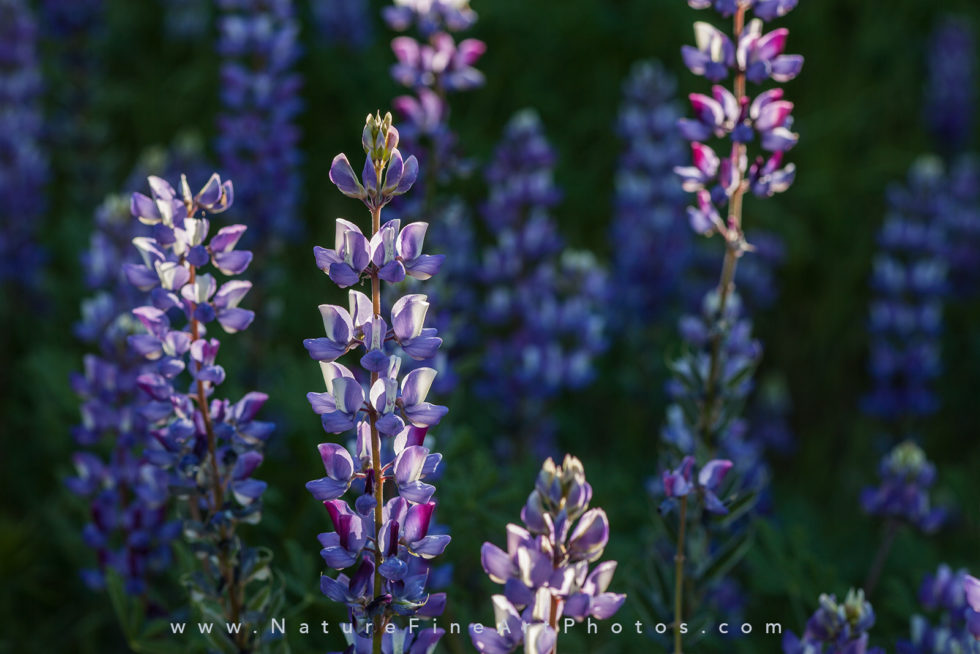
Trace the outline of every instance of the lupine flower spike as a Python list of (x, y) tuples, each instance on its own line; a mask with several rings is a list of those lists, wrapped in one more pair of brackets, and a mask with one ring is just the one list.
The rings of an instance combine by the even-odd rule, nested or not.
[(586, 480), (583, 466), (577, 458), (567, 454), (560, 467), (550, 458), (545, 461), (521, 515), (524, 526), (508, 524), (506, 551), (487, 541), (481, 551), (482, 566), (492, 581), (503, 585), (503, 594), (493, 595), (494, 625), (471, 624), (468, 632), (477, 651), (489, 654), (507, 654), (520, 648), (527, 654), (548, 654), (557, 651), (557, 640), (561, 631), (588, 618), (599, 620), (612, 617), (624, 603), (626, 595), (608, 591), (617, 565), (613, 560), (589, 566), (601, 558), (609, 538), (609, 522), (601, 508), (589, 508), (593, 490)]
[[(784, 27), (766, 31), (764, 23), (784, 15), (796, 5), (796, 0), (687, 0), (692, 9), (714, 9), (723, 19), (730, 19), (734, 29), (729, 33), (706, 21), (694, 24), (695, 45), (682, 48), (683, 61), (692, 73), (715, 83), (708, 94), (695, 92), (689, 96), (694, 116), (677, 121), (680, 134), (691, 143), (692, 165), (675, 167), (684, 190), (694, 195), (694, 205), (688, 208), (688, 218), (693, 231), (708, 236), (720, 234), (726, 246), (720, 281), (704, 300), (706, 323), (687, 321), (687, 335), (705, 334), (705, 358), (686, 357), (672, 366), (678, 382), (695, 401), (678, 403), (694, 412), (673, 411), (665, 435), (685, 456), (735, 445), (730, 436), (740, 409), (739, 396), (744, 396), (759, 353), (729, 351), (727, 343), (751, 343), (747, 328), (739, 334), (732, 330), (739, 313), (734, 281), (738, 259), (751, 250), (743, 228), (743, 205), (747, 193), (766, 198), (786, 190), (795, 178), (795, 165), (785, 162), (786, 153), (796, 145), (799, 136), (793, 131), (792, 102), (785, 99), (783, 88), (776, 86), (749, 93), (749, 85), (781, 84), (794, 79), (802, 69), (803, 57), (785, 52), (789, 32)], [(675, 562), (674, 616), (674, 654), (682, 654), (681, 622), (688, 496), (697, 459), (687, 457), (676, 470), (663, 474), (666, 497), (680, 498), (679, 524)], [(696, 486), (705, 507), (715, 511), (725, 508), (715, 493), (714, 474), (723, 474), (738, 463), (705, 462)], [(731, 78), (730, 88), (721, 84)]]
[[(424, 281), (439, 272), (444, 257), (422, 253), (427, 223), (415, 222), (403, 226), (397, 218), (381, 224), (381, 210), (394, 198), (409, 192), (419, 171), (415, 156), (404, 158), (398, 149), (399, 135), (389, 115), (368, 115), (361, 138), (366, 159), (359, 176), (344, 153), (335, 156), (329, 178), (344, 195), (361, 201), (371, 215), (370, 231), (365, 234), (355, 222), (337, 218), (334, 248), (314, 248), (315, 263), (338, 287), (349, 288), (349, 306), (319, 305), (326, 336), (305, 340), (304, 345), (323, 372), (325, 392), (309, 392), (308, 399), (328, 435), (354, 431), (350, 449), (334, 442), (320, 443), (319, 453), (326, 476), (309, 482), (306, 489), (325, 506), (334, 531), (320, 534), (321, 555), (328, 568), (349, 571), (320, 577), (320, 590), (332, 600), (347, 605), (352, 626), (349, 652), (431, 652), (443, 631), (427, 628), (422, 635), (395, 624), (399, 617), (437, 617), (445, 607), (446, 595), (427, 591), (431, 560), (442, 553), (451, 539), (431, 521), (436, 505), (431, 481), (442, 458), (426, 446), (426, 431), (441, 420), (448, 410), (427, 400), (437, 371), (421, 366), (403, 374), (401, 352), (413, 359), (430, 359), (442, 342), (435, 329), (425, 325), (429, 304), (424, 294), (406, 294), (383, 310), (381, 282), (392, 288), (409, 277)], [(360, 364), (358, 374), (337, 360), (346, 356)], [(370, 297), (356, 289), (364, 280), (370, 283)]]

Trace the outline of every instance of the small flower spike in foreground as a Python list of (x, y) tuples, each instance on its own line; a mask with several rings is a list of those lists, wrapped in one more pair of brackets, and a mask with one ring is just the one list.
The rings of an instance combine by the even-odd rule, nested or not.
[[(349, 307), (319, 305), (326, 336), (303, 341), (312, 358), (320, 363), (327, 392), (310, 392), (307, 398), (328, 434), (356, 432), (351, 449), (329, 441), (318, 446), (326, 476), (306, 484), (312, 496), (324, 504), (335, 531), (320, 534), (321, 556), (328, 567), (343, 572), (336, 576), (321, 575), (320, 588), (325, 596), (348, 607), (352, 625), (348, 651), (394, 654), (431, 652), (442, 634), (442, 629), (406, 630), (395, 625), (394, 618), (437, 617), (445, 608), (446, 594), (427, 592), (430, 560), (443, 553), (451, 537), (436, 531), (433, 519), (435, 488), (424, 480), (432, 478), (442, 458), (424, 445), (427, 429), (437, 424), (449, 409), (426, 401), (437, 371), (420, 366), (399, 377), (403, 359), (394, 346), (415, 360), (431, 359), (442, 342), (434, 328), (424, 326), (429, 305), (425, 294), (405, 294), (393, 302), (389, 311), (382, 312), (382, 281), (394, 286), (409, 277), (424, 281), (438, 272), (444, 257), (421, 253), (428, 224), (419, 221), (402, 226), (397, 219), (381, 223), (381, 209), (411, 188), (419, 171), (415, 156), (404, 159), (397, 148), (399, 136), (389, 115), (368, 115), (361, 140), (367, 157), (359, 178), (344, 153), (335, 156), (329, 177), (342, 193), (363, 202), (371, 216), (371, 233), (366, 236), (354, 222), (337, 218), (334, 249), (314, 248), (316, 265), (340, 287), (349, 289)], [(336, 360), (358, 349), (358, 374)], [(371, 296), (355, 289), (369, 280)], [(352, 503), (339, 498), (350, 492)]]
[(838, 603), (834, 595), (821, 595), (819, 599), (820, 607), (808, 620), (806, 629), (802, 637), (797, 637), (793, 632), (787, 632), (783, 640), (783, 654), (885, 654), (884, 650), (876, 647), (868, 649), (868, 632), (875, 624), (875, 615), (871, 604), (865, 600), (863, 591), (851, 589), (843, 603)]
[(507, 654), (522, 646), (526, 654), (556, 654), (558, 633), (565, 627), (588, 618), (607, 619), (616, 613), (625, 600), (626, 595), (607, 592), (617, 565), (615, 561), (606, 561), (589, 570), (589, 564), (601, 558), (609, 537), (609, 524), (605, 512), (599, 508), (588, 509), (593, 490), (586, 480), (583, 466), (577, 458), (567, 455), (559, 468), (550, 457), (544, 464), (521, 515), (525, 526), (507, 525), (507, 551), (485, 542), (481, 554), (483, 567), (491, 580), (504, 586), (503, 595), (493, 595), (494, 627), (471, 623), (469, 630), (472, 642), (478, 651), (490, 654)]

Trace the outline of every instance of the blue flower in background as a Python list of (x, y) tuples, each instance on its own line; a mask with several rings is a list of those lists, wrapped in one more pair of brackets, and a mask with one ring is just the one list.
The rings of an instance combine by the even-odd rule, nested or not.
[(36, 20), (28, 3), (22, 0), (0, 0), (0, 206), (4, 207), (0, 213), (0, 283), (15, 283), (25, 288), (36, 288), (39, 281), (38, 274), (45, 259), (36, 237), (46, 206), (44, 189), (49, 176), (48, 158), (41, 144), (43, 119), (41, 103), (42, 82), (38, 59), (38, 29)]
[(294, 68), (300, 52), (298, 23), (295, 18), (293, 0), (219, 0), (217, 52), (222, 58), (220, 88), (222, 110), (218, 118), (218, 137), (215, 147), (226, 176), (236, 179), (245, 213), (242, 218), (251, 231), (250, 238), (257, 247), (274, 247), (279, 243), (297, 238), (302, 232), (298, 211), (301, 198), (299, 131), (296, 119), (302, 108), (300, 94), (302, 79)]

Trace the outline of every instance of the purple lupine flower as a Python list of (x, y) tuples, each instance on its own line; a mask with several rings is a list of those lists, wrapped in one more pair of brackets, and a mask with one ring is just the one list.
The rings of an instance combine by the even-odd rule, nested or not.
[(219, 134), (215, 147), (227, 175), (237, 180), (242, 194), (239, 204), (245, 206), (253, 244), (264, 247), (296, 238), (303, 231), (298, 216), (301, 186), (298, 169), (302, 159), (297, 145), (300, 137), (296, 118), (302, 108), (299, 92), (303, 81), (294, 68), (300, 53), (299, 29), (292, 0), (219, 0), (217, 51), (221, 58), (221, 90), (222, 111), (218, 119)]
[(896, 645), (896, 654), (933, 654), (947, 652), (962, 652), (966, 654), (975, 654), (980, 651), (980, 642), (970, 630), (972, 617), (975, 631), (980, 633), (980, 621), (975, 618), (975, 614), (968, 604), (966, 590), (970, 578), (966, 570), (953, 571), (947, 564), (941, 564), (935, 574), (926, 574), (919, 591), (919, 603), (925, 611), (936, 615), (936, 620), (932, 621), (925, 615), (913, 615), (910, 621), (910, 640), (900, 640)]
[(311, 5), (315, 25), (320, 35), (328, 45), (339, 44), (357, 50), (364, 50), (374, 41), (374, 29), (370, 14), (370, 3), (366, 0), (314, 0)]
[(948, 511), (931, 506), (929, 491), (935, 482), (936, 473), (935, 466), (927, 460), (923, 450), (911, 441), (907, 441), (892, 449), (882, 460), (879, 467), (881, 482), (878, 487), (865, 489), (861, 496), (862, 507), (866, 513), (906, 523), (927, 533), (935, 532), (946, 521)]
[[(762, 21), (786, 13), (796, 2), (757, 3), (736, 3), (732, 0), (720, 0), (713, 6), (725, 16), (738, 13), (743, 20), (746, 13), (754, 9), (759, 15), (744, 26), (734, 40), (717, 27), (705, 22), (695, 23), (696, 47), (685, 46), (682, 52), (686, 66), (693, 73), (715, 82), (726, 80), (732, 73), (735, 78), (734, 92), (716, 84), (710, 96), (696, 93), (689, 96), (696, 117), (679, 121), (679, 130), (692, 143), (693, 165), (675, 167), (686, 191), (696, 194), (696, 204), (688, 210), (692, 229), (701, 234), (722, 233), (729, 246), (744, 249), (745, 245), (740, 222), (732, 226), (722, 219), (720, 210), (733, 198), (749, 191), (762, 198), (787, 190), (795, 176), (795, 165), (783, 163), (785, 152), (794, 146), (799, 137), (792, 130), (792, 103), (783, 99), (783, 90), (778, 87), (761, 92), (754, 99), (746, 94), (746, 82), (760, 84), (769, 80), (784, 83), (796, 77), (802, 68), (802, 56), (783, 54), (789, 30), (781, 28), (764, 33)], [(714, 138), (731, 141), (731, 147), (713, 148), (704, 141)], [(690, 0), (691, 7), (702, 8), (712, 6), (710, 0)], [(762, 152), (750, 158), (749, 146), (757, 142)]]
[(941, 152), (961, 152), (969, 144), (973, 135), (973, 124), (977, 103), (977, 53), (974, 30), (962, 17), (946, 16), (934, 29), (930, 41), (927, 84), (925, 91), (925, 118)]
[(617, 563), (608, 560), (589, 569), (589, 565), (601, 558), (609, 537), (609, 522), (603, 509), (589, 507), (593, 490), (586, 480), (583, 466), (577, 458), (567, 454), (560, 467), (550, 458), (545, 461), (521, 515), (524, 526), (508, 524), (506, 551), (488, 542), (480, 550), (483, 568), (492, 581), (504, 586), (503, 595), (493, 595), (495, 625), (470, 624), (470, 638), (478, 651), (493, 654), (508, 654), (524, 644), (524, 651), (541, 654), (553, 651), (560, 629), (588, 618), (605, 619), (612, 617), (622, 605), (626, 596), (608, 591)]
[[(800, 56), (785, 54), (788, 31), (782, 28), (765, 31), (763, 22), (784, 14), (795, 6), (795, 0), (772, 1), (688, 0), (693, 9), (713, 8), (724, 17), (734, 16), (732, 35), (707, 22), (694, 23), (695, 45), (682, 48), (684, 63), (692, 73), (715, 83), (733, 78), (730, 88), (717, 83), (708, 95), (700, 92), (689, 96), (695, 117), (678, 121), (678, 132), (691, 143), (692, 165), (674, 167), (683, 189), (694, 196), (687, 218), (694, 233), (706, 236), (720, 235), (725, 247), (722, 271), (716, 287), (704, 296), (701, 316), (681, 319), (681, 334), (694, 347), (669, 365), (673, 376), (669, 387), (675, 401), (668, 409), (662, 436), (671, 447), (674, 459), (706, 451), (723, 456), (725, 464), (706, 463), (704, 485), (731, 469), (736, 494), (745, 497), (745, 512), (753, 510), (768, 479), (759, 441), (745, 437), (749, 429), (741, 416), (760, 353), (759, 345), (751, 336), (751, 323), (740, 319), (741, 303), (735, 290), (739, 260), (752, 249), (743, 225), (743, 197), (749, 192), (764, 198), (787, 189), (795, 177), (795, 166), (784, 162), (784, 154), (797, 143), (791, 113), (793, 106), (777, 86), (750, 96), (748, 83), (787, 82), (799, 74), (804, 60)], [(682, 651), (681, 607), (685, 606), (685, 563), (690, 545), (686, 538), (688, 498), (693, 481), (694, 458), (686, 458), (679, 469), (665, 472), (662, 485), (668, 501), (681, 496), (674, 560), (674, 651)], [(713, 581), (703, 570), (692, 569), (687, 584), (701, 590)], [(711, 525), (693, 524), (702, 547), (712, 541)], [(724, 536), (734, 543), (747, 538), (744, 529)], [(704, 497), (717, 510), (724, 508), (716, 497)], [(650, 488), (659, 495), (659, 485), (651, 481)]]
[(483, 85), (484, 81), (483, 75), (473, 65), (487, 49), (484, 43), (476, 39), (466, 39), (457, 43), (449, 33), (439, 32), (430, 37), (429, 43), (421, 43), (413, 38), (405, 36), (397, 37), (392, 41), (392, 49), (398, 61), (392, 68), (391, 74), (396, 81), (409, 88), (430, 87), (441, 88), (451, 92), (466, 91)]
[[(353, 222), (338, 218), (334, 249), (314, 248), (316, 264), (342, 289), (370, 279), (371, 297), (351, 289), (349, 308), (319, 305), (326, 336), (303, 342), (313, 359), (320, 361), (327, 392), (307, 394), (327, 433), (357, 432), (352, 450), (335, 443), (321, 443), (319, 450), (326, 476), (309, 482), (306, 488), (326, 507), (335, 531), (319, 535), (324, 562), (334, 570), (356, 569), (353, 575), (321, 576), (321, 591), (329, 598), (348, 607), (352, 625), (349, 651), (368, 651), (377, 644), (385, 651), (431, 652), (442, 632), (416, 637), (400, 632), (404, 650), (384, 635), (396, 616), (436, 617), (445, 607), (445, 594), (429, 592), (430, 560), (443, 552), (451, 537), (436, 532), (432, 519), (434, 486), (430, 483), (442, 458), (423, 444), (427, 429), (440, 421), (449, 409), (426, 401), (437, 371), (419, 366), (400, 377), (402, 359), (392, 344), (414, 359), (431, 357), (441, 342), (436, 329), (424, 325), (430, 302), (423, 294), (412, 293), (395, 300), (390, 309), (391, 329), (382, 315), (381, 281), (391, 287), (409, 277), (424, 281), (438, 272), (443, 258), (422, 253), (426, 223), (381, 222), (381, 211), (392, 199), (407, 192), (415, 181), (418, 163), (413, 155), (404, 160), (398, 149), (399, 136), (390, 114), (367, 116), (361, 142), (367, 158), (359, 178), (345, 155), (335, 157), (329, 176), (341, 192), (362, 202), (372, 216), (369, 237)], [(335, 359), (364, 348), (357, 356), (363, 372), (355, 373)], [(341, 498), (350, 491), (356, 496), (351, 504)], [(386, 500), (385, 488), (398, 491)]]
[(26, 289), (35, 288), (39, 280), (38, 273), (45, 257), (36, 240), (36, 233), (45, 209), (44, 187), (48, 178), (48, 158), (41, 146), (42, 117), (40, 100), (41, 80), (37, 50), (38, 32), (37, 23), (29, 4), (23, 0), (0, 0), (0, 153), (0, 201), (4, 208), (0, 222), (0, 284), (14, 283)]
[(664, 471), (663, 476), (664, 493), (668, 499), (667, 506), (660, 509), (664, 514), (674, 503), (675, 499), (694, 495), (703, 502), (705, 509), (710, 512), (720, 514), (727, 514), (728, 510), (716, 494), (720, 491), (720, 486), (727, 473), (733, 466), (732, 461), (715, 459), (707, 462), (694, 475), (695, 461), (694, 456), (686, 456), (677, 469), (670, 471)]
[[(889, 199), (891, 209), (880, 230), (878, 240), (880, 251), (875, 259), (871, 282), (874, 294), (870, 310), (869, 331), (872, 337), (870, 367), (875, 386), (862, 403), (866, 412), (899, 426), (911, 418), (929, 415), (938, 409), (938, 401), (933, 385), (940, 372), (940, 338), (942, 327), (943, 299), (946, 293), (947, 266), (943, 259), (944, 235), (938, 216), (945, 206), (942, 192), (943, 176), (934, 160), (925, 159), (917, 163), (910, 173), (908, 190), (892, 188)], [(898, 432), (897, 438), (907, 436)]]
[[(223, 227), (209, 238), (212, 216), (226, 211), (233, 202), (233, 186), (215, 173), (198, 193), (193, 195), (185, 177), (181, 177), (180, 192), (160, 177), (149, 177), (151, 196), (133, 193), (130, 212), (152, 235), (133, 239), (142, 261), (123, 265), (123, 275), (148, 295), (149, 303), (132, 310), (146, 332), (129, 336), (129, 345), (151, 363), (135, 381), (148, 397), (142, 415), (148, 422), (152, 445), (146, 456), (165, 474), (172, 492), (186, 499), (189, 513), (181, 528), (186, 538), (212, 561), (192, 582), (192, 602), (213, 602), (226, 608), (226, 618), (236, 623), (241, 617), (240, 601), (250, 580), (272, 580), (268, 560), (244, 545), (234, 531), (236, 524), (259, 521), (265, 483), (252, 477), (263, 459), (262, 450), (274, 426), (254, 419), (268, 396), (252, 391), (235, 403), (217, 397), (215, 392), (226, 376), (217, 359), (220, 341), (206, 332), (213, 322), (230, 334), (249, 326), (255, 314), (237, 306), (252, 284), (232, 278), (219, 286), (213, 274), (204, 271), (209, 264), (226, 276), (238, 275), (248, 266), (252, 256), (234, 248), (245, 229), (241, 226)], [(255, 634), (228, 635), (229, 645), (247, 650)]]
[[(605, 349), (604, 320), (599, 310), (609, 289), (606, 272), (588, 251), (563, 250), (563, 243), (550, 212), (561, 196), (553, 181), (554, 153), (544, 136), (539, 118), (531, 110), (518, 113), (509, 123), (486, 174), (490, 190), (483, 214), (488, 227), (496, 236), (496, 242), (484, 252), (481, 280), (484, 291), (483, 318), (490, 330), (484, 341), (484, 369), (486, 374), (477, 391), (486, 398), (509, 406), (517, 402), (515, 416), (541, 416), (540, 404), (564, 388), (583, 388), (594, 376), (593, 359)], [(535, 442), (542, 443), (550, 428), (536, 419), (534, 423)]]
[(830, 654), (884, 654), (884, 650), (876, 647), (868, 649), (869, 631), (875, 624), (875, 615), (871, 604), (865, 600), (864, 591), (851, 589), (844, 602), (838, 603), (834, 595), (821, 595), (819, 599), (820, 606), (807, 622), (807, 626), (802, 636), (798, 637), (792, 632), (788, 632), (784, 635), (782, 646), (784, 654), (808, 654), (815, 652)]

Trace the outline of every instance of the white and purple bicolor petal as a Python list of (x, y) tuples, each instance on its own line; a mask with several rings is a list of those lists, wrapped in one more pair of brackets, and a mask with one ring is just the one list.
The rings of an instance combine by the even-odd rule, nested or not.
[(218, 322), (227, 333), (233, 333), (246, 329), (254, 319), (254, 312), (237, 307), (239, 303), (252, 287), (252, 283), (244, 280), (231, 280), (222, 285), (215, 295), (213, 303)]
[(372, 386), (370, 390), (370, 398), (371, 404), (379, 415), (376, 425), (377, 429), (383, 434), (393, 436), (401, 432), (404, 427), (404, 421), (397, 413), (398, 387), (397, 376), (400, 368), (401, 360), (398, 356), (391, 356), (388, 362), (388, 370), (386, 376), (379, 378)]
[(318, 448), (326, 473), (325, 477), (307, 483), (306, 487), (316, 499), (322, 501), (335, 500), (341, 496), (347, 491), (354, 476), (355, 470), (353, 460), (346, 448), (338, 444), (332, 443), (320, 443)]
[(321, 362), (321, 369), (327, 389), (325, 393), (308, 393), (307, 397), (315, 413), (321, 416), (323, 427), (328, 433), (341, 433), (353, 428), (356, 416), (362, 406), (364, 398), (363, 389), (354, 377), (352, 372), (342, 365), (337, 363)]
[(687, 68), (696, 75), (703, 76), (712, 81), (720, 81), (728, 77), (729, 69), (735, 65), (735, 49), (730, 39), (720, 30), (708, 23), (697, 21), (694, 25), (696, 43), (696, 47), (682, 46), (682, 57)]
[(331, 362), (344, 354), (349, 350), (354, 339), (354, 326), (350, 314), (344, 309), (335, 305), (321, 304), (318, 308), (320, 312), (326, 336), (313, 339), (305, 339), (303, 343), (312, 359), (323, 362)]
[(516, 608), (502, 595), (493, 595), (492, 599), (495, 625), (489, 626), (470, 624), (469, 631), (472, 643), (477, 650), (484, 654), (511, 654), (524, 640), (524, 623)]
[(384, 350), (387, 333), (387, 325), (381, 316), (374, 316), (370, 322), (365, 326), (364, 337), (364, 343), (367, 351), (360, 361), (361, 366), (370, 372), (380, 372), (389, 367), (389, 357)]
[(419, 504), (428, 503), (436, 488), (421, 481), (429, 452), (427, 448), (420, 446), (412, 446), (404, 449), (396, 457), (393, 463), (393, 475), (400, 494), (407, 501)]
[(369, 263), (370, 259), (367, 240), (356, 225), (346, 220), (338, 218), (336, 222), (335, 241), (335, 248), (331, 250), (317, 246), (313, 249), (317, 266), (326, 273), (342, 289), (356, 284), (360, 279), (360, 275)]
[(789, 32), (786, 28), (779, 28), (763, 35), (763, 21), (757, 18), (748, 24), (740, 37), (736, 54), (736, 60), (740, 68), (745, 71), (746, 77), (749, 81), (759, 84), (770, 78), (777, 82), (787, 82), (796, 77), (803, 68), (803, 56), (783, 54)]
[(422, 222), (416, 222), (406, 225), (400, 232), (397, 243), (397, 253), (404, 266), (407, 275), (420, 280), (426, 280), (438, 273), (444, 259), (444, 255), (427, 255), (422, 253), (423, 245), (428, 223)]
[(594, 508), (583, 514), (569, 538), (568, 547), (568, 553), (570, 561), (594, 561), (602, 555), (609, 538), (609, 525), (607, 516), (602, 508)]
[(379, 231), (373, 235), (370, 241), (371, 261), (378, 269), (378, 276), (382, 279), (391, 283), (398, 283), (405, 279), (406, 269), (402, 261), (398, 259), (397, 243), (399, 234), (400, 220), (394, 219), (383, 224)]
[(433, 357), (442, 343), (442, 339), (437, 336), (437, 329), (423, 327), (429, 304), (425, 295), (421, 294), (411, 294), (402, 297), (394, 305), (391, 312), (392, 326), (395, 338), (406, 354), (417, 360), (424, 360)]
[(606, 592), (618, 564), (614, 560), (600, 563), (589, 575), (579, 592), (571, 595), (566, 602), (564, 614), (579, 620), (583, 620), (587, 617), (592, 617), (596, 619), (608, 619), (617, 612), (626, 599), (626, 595)]
[(683, 189), (688, 192), (696, 192), (704, 188), (715, 180), (719, 172), (721, 160), (711, 147), (694, 141), (691, 145), (693, 166), (676, 166), (674, 171), (681, 179)]
[(422, 367), (410, 371), (402, 381), (401, 390), (401, 405), (406, 416), (413, 425), (421, 427), (428, 427), (436, 424), (449, 412), (447, 407), (432, 404), (425, 401), (428, 392), (438, 372), (432, 368)]

